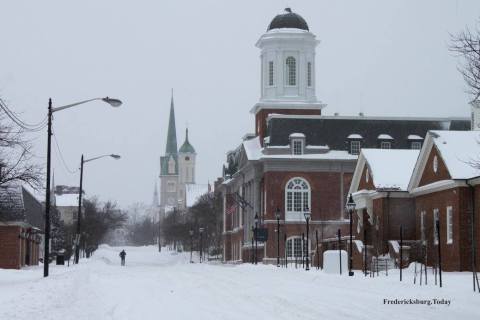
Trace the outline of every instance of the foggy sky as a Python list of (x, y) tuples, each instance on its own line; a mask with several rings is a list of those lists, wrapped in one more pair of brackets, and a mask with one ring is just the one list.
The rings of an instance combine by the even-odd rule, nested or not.
[[(140, 1), (99, 0), (69, 1), (15, 1), (1, 2), (0, 96), (27, 122), (39, 122), (46, 116), (48, 97), (58, 106), (94, 97), (110, 96), (122, 99), (124, 103), (118, 110), (98, 102), (54, 114), (54, 129), (66, 163), (72, 169), (77, 168), (83, 152), (87, 158), (107, 153), (119, 153), (122, 160), (104, 159), (85, 164), (84, 186), (88, 195), (98, 194), (102, 200), (114, 199), (124, 207), (135, 201), (152, 202), (154, 184), (159, 175), (159, 157), (165, 150), (171, 87), (174, 88), (178, 146), (184, 141), (185, 126), (188, 121), (190, 141), (197, 151), (197, 183), (206, 183), (220, 175), (226, 151), (236, 147), (245, 133), (254, 131), (254, 122), (249, 110), (258, 101), (260, 93), (260, 52), (254, 45), (273, 17), (285, 7), (286, 1), (214, 1), (210, 0)], [(469, 116), (468, 99), (463, 81), (456, 69), (458, 61), (447, 49), (450, 33), (457, 33), (467, 25), (473, 26), (480, 15), (480, 1), (429, 0), (363, 1), (318, 0), (310, 1), (290, 0), (287, 5), (305, 18), (310, 28), (320, 41), (316, 54), (317, 98), (328, 105), (323, 114), (353, 115), (363, 111), (365, 115), (414, 116)], [(56, 184), (78, 185), (78, 173), (70, 174), (63, 166), (57, 152), (53, 152), (53, 164)], [(44, 163), (46, 158), (46, 130), (32, 135), (38, 162)]]

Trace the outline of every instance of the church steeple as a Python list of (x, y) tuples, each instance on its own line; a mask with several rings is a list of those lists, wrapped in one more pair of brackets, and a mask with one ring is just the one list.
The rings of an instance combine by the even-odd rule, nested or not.
[(186, 129), (186, 135), (185, 140), (182, 146), (180, 147), (179, 152), (180, 153), (195, 153), (195, 149), (193, 147), (190, 143), (188, 137), (188, 126)]
[(169, 121), (167, 137), (166, 151), (166, 155), (178, 154), (177, 153), (177, 142), (176, 133), (175, 118), (174, 105), (173, 92), (173, 88), (172, 90), (171, 103)]

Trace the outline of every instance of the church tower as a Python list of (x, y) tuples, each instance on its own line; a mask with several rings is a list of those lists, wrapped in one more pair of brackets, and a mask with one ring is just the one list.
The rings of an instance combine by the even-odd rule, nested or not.
[(266, 134), (266, 120), (269, 114), (274, 113), (278, 114), (321, 115), (321, 110), (325, 105), (317, 100), (315, 86), (315, 49), (319, 42), (314, 34), (310, 32), (307, 22), (299, 14), (292, 12), (291, 8), (286, 8), (284, 12), (274, 17), (267, 29), (255, 45), (261, 50), (261, 91), (260, 100), (251, 111), (255, 116), (255, 134), (259, 136), (262, 144)]
[(162, 213), (165, 214), (167, 207), (173, 208), (179, 205), (178, 191), (179, 179), (179, 170), (176, 133), (175, 118), (173, 94), (173, 89), (172, 93), (170, 111), (167, 138), (165, 155), (160, 158), (160, 207)]
[(188, 127), (186, 130), (185, 140), (182, 146), (180, 147), (178, 156), (179, 166), (179, 186), (180, 184), (179, 195), (180, 199), (182, 199), (183, 204), (186, 205), (186, 184), (195, 184), (195, 173), (196, 153), (194, 147), (189, 143)]

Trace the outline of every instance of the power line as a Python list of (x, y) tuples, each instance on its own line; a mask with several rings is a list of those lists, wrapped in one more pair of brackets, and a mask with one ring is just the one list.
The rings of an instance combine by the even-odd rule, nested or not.
[(71, 170), (69, 166), (67, 165), (60, 148), (55, 134), (52, 131), (52, 136), (53, 136), (58, 153), (60, 159), (63, 166), (66, 170), (67, 172), (71, 174), (76, 174), (74, 173), (78, 172), (78, 168), (77, 170)]
[(0, 107), (11, 120), (16, 124), (23, 129), (27, 131), (34, 132), (42, 130), (46, 127), (47, 123), (47, 117), (46, 117), (40, 122), (36, 124), (29, 124), (24, 121), (16, 115), (13, 111), (9, 109), (4, 101), (0, 98)]

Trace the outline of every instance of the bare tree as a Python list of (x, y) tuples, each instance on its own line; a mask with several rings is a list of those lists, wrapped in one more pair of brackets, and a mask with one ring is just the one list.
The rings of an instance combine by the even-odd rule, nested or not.
[(33, 161), (32, 145), (25, 137), (25, 132), (21, 127), (14, 126), (3, 110), (0, 110), (0, 185), (16, 181), (26, 183), (36, 189), (41, 187), (42, 179), (42, 171), (40, 166)]
[(461, 73), (467, 85), (467, 93), (473, 97), (472, 101), (480, 100), (480, 26), (480, 20), (479, 23), (472, 32), (468, 27), (462, 32), (456, 35), (451, 35), (451, 41), (450, 50), (464, 59), (458, 67), (459, 72)]

